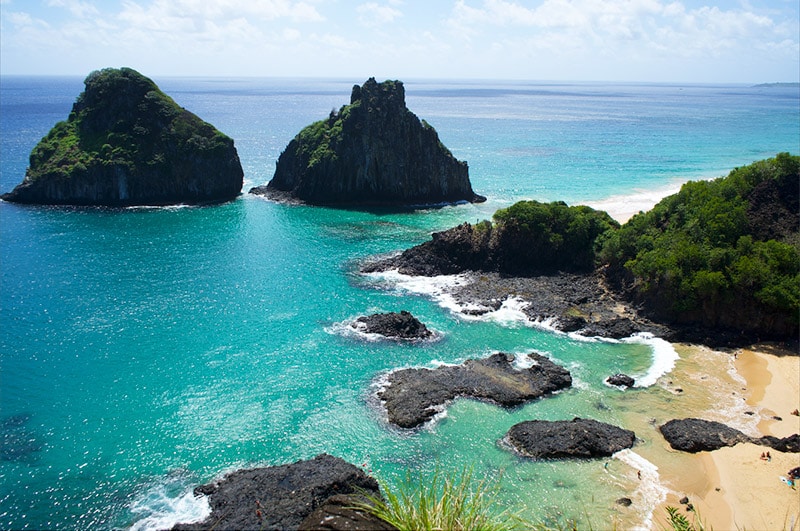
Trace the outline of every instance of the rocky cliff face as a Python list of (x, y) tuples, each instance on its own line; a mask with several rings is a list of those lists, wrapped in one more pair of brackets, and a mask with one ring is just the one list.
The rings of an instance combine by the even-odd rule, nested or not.
[(279, 199), (287, 199), (322, 205), (416, 205), (464, 201), (478, 202), (486, 199), (473, 192), (469, 179), (467, 163), (457, 160), (440, 141), (435, 130), (406, 108), (403, 83), (396, 81), (386, 81), (379, 84), (372, 77), (362, 86), (354, 85), (350, 104), (331, 114), (329, 118), (306, 127), (292, 140), (279, 158), (273, 179), (264, 187), (255, 187), (251, 192)]
[(149, 79), (130, 68), (96, 70), (85, 79), (85, 90), (77, 99), (67, 121), (57, 123), (32, 151), (25, 179), (11, 192), (2, 196), (3, 200), (22, 203), (119, 206), (217, 202), (233, 199), (241, 192), (243, 172), (233, 141), (212, 126), (178, 105)]

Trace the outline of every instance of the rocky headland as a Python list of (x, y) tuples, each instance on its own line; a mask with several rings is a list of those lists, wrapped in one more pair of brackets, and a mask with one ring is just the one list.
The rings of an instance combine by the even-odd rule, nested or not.
[(391, 257), (378, 259), (361, 268), (366, 273), (396, 270), (403, 274), (429, 276), (466, 274), (469, 280), (451, 289), (451, 295), (472, 313), (495, 310), (512, 296), (522, 302), (523, 310), (532, 321), (547, 321), (560, 331), (616, 338), (647, 331), (669, 340), (717, 346), (740, 346), (768, 340), (796, 344), (800, 327), (800, 195), (797, 185), (800, 174), (800, 157), (785, 154), (732, 171), (730, 175), (716, 180), (686, 183), (678, 194), (665, 198), (651, 211), (635, 216), (621, 227), (606, 214), (584, 206), (523, 201), (494, 213), (493, 220), (461, 225), (432, 235), (432, 239)]
[(390, 339), (411, 340), (430, 339), (434, 335), (428, 328), (408, 311), (403, 310), (400, 312), (379, 313), (366, 316), (362, 316), (356, 319), (351, 326), (361, 332), (369, 334), (377, 334)]
[(732, 446), (741, 443), (750, 443), (768, 447), (783, 452), (800, 452), (800, 434), (796, 434), (782, 438), (771, 436), (751, 437), (736, 429), (719, 422), (693, 418), (670, 420), (658, 429), (673, 449), (691, 453), (716, 450), (723, 447)]
[(402, 428), (414, 428), (429, 420), (450, 401), (458, 397), (465, 397), (486, 400), (504, 407), (513, 407), (571, 386), (572, 379), (569, 371), (557, 365), (545, 357), (536, 353), (528, 354), (526, 361), (533, 364), (526, 368), (514, 367), (514, 355), (498, 353), (484, 359), (470, 359), (458, 366), (442, 366), (435, 369), (411, 368), (394, 371), (389, 374), (384, 388), (378, 392), (378, 396), (384, 403), (390, 423)]
[(465, 201), (477, 203), (486, 199), (473, 191), (469, 178), (467, 162), (458, 161), (442, 143), (433, 127), (421, 120), (406, 107), (404, 86), (401, 81), (386, 81), (379, 83), (371, 77), (361, 86), (355, 85), (352, 90), (350, 103), (328, 117), (305, 128), (290, 142), (278, 159), (274, 176), (267, 185), (251, 188), (250, 193), (265, 195), (273, 199), (333, 206), (418, 206)]
[(355, 466), (341, 459), (324, 453), (310, 460), (270, 467), (238, 470), (213, 483), (197, 487), (194, 494), (208, 496), (212, 512), (203, 522), (188, 524), (177, 524), (172, 531), (261, 529), (278, 531), (308, 529), (390, 530), (394, 527), (352, 507), (365, 501), (361, 495), (380, 496), (378, 483)]
[(30, 153), (30, 165), (21, 184), (1, 197), (5, 201), (33, 204), (110, 206), (196, 204), (228, 201), (241, 194), (243, 172), (233, 140), (195, 115), (179, 106), (151, 80), (130, 68), (109, 69), (92, 72), (85, 80), (85, 91), (79, 95), (67, 120), (57, 123)]
[(527, 457), (546, 459), (551, 458), (589, 458), (610, 456), (623, 449), (632, 447), (635, 441), (635, 432), (591, 419), (574, 418), (570, 421), (553, 421), (535, 420), (518, 423), (511, 427), (504, 440), (518, 453)]

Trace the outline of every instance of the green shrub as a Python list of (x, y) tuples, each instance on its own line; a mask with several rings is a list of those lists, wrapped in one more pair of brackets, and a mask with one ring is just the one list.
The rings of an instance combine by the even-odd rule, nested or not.
[[(727, 177), (685, 184), (678, 193), (663, 200), (650, 211), (636, 215), (618, 231), (606, 234), (599, 257), (618, 272), (624, 270), (633, 276), (636, 290), (644, 298), (654, 298), (667, 306), (662, 310), (668, 314), (707, 311), (735, 301), (759, 304), (768, 311), (789, 313), (796, 323), (800, 312), (800, 248), (797, 244), (798, 227), (780, 228), (779, 219), (774, 228), (758, 226), (773, 222), (762, 214), (780, 208), (796, 215), (797, 189), (800, 178), (800, 157), (782, 153), (773, 158), (733, 170)], [(773, 193), (777, 206), (757, 196), (756, 189), (770, 188), (779, 191), (788, 190), (788, 194)], [(771, 238), (759, 239), (755, 231), (771, 234)]]

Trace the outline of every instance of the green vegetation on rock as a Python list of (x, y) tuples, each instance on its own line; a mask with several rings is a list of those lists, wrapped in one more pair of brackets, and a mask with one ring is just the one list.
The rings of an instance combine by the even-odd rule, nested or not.
[(636, 298), (648, 304), (655, 314), (676, 322), (695, 322), (710, 326), (736, 327), (746, 331), (751, 328), (780, 333), (796, 333), (800, 308), (800, 252), (798, 194), (800, 179), (800, 157), (782, 153), (773, 158), (735, 169), (726, 178), (686, 183), (678, 194), (665, 198), (650, 211), (636, 215), (618, 231), (608, 234), (600, 256), (610, 267), (610, 275), (631, 290)]
[(232, 140), (212, 126), (178, 105), (151, 80), (129, 68), (108, 68), (90, 73), (85, 80), (86, 89), (78, 97), (67, 120), (57, 123), (31, 152), (25, 181), (3, 199), (33, 203), (122, 205), (212, 201), (230, 199), (241, 191), (243, 173)]
[(523, 263), (530, 263), (534, 269), (555, 270), (589, 270), (595, 266), (598, 241), (609, 232), (619, 228), (619, 224), (603, 211), (597, 211), (587, 206), (569, 206), (563, 202), (542, 203), (537, 201), (521, 201), (507, 208), (496, 211), (493, 217), (496, 224), (501, 247), (510, 246), (514, 249), (515, 259)]

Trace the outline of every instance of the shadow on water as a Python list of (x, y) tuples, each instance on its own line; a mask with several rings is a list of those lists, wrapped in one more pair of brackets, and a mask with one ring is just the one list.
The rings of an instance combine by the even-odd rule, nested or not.
[(33, 464), (39, 459), (39, 452), (43, 449), (44, 445), (30, 428), (30, 422), (32, 415), (27, 413), (4, 417), (0, 423), (0, 460)]

